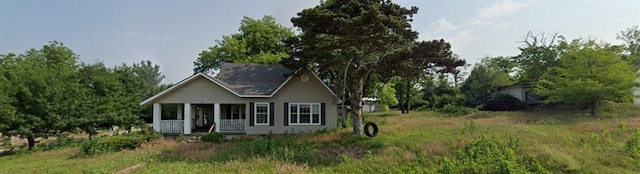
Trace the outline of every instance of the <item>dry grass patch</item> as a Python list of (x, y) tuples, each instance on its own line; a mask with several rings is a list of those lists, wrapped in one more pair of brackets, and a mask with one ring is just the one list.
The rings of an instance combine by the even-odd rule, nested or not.
[(274, 169), (275, 173), (282, 174), (293, 174), (304, 173), (308, 173), (309, 167), (307, 164), (283, 163), (280, 162), (275, 164)]
[(311, 136), (308, 140), (313, 143), (321, 143), (338, 142), (342, 140), (343, 138), (347, 136), (352, 135), (352, 133), (347, 131), (346, 129), (342, 129), (344, 130), (330, 132), (326, 133), (319, 134)]
[(358, 159), (363, 157), (370, 149), (369, 149), (354, 145), (345, 146), (334, 143), (328, 143), (323, 145), (317, 149), (313, 150), (313, 154), (315, 158), (320, 159), (320, 161), (326, 164), (333, 164), (338, 163), (342, 161), (347, 158), (350, 159)]
[(177, 144), (173, 146), (173, 148), (163, 150), (157, 158), (163, 161), (185, 160), (188, 161), (203, 161), (207, 160), (218, 151), (219, 148), (225, 148), (229, 144), (222, 145), (207, 143), (174, 143)]

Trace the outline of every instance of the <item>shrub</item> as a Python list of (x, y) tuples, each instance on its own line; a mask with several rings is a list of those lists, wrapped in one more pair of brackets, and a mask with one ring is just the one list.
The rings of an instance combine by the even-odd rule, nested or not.
[(186, 137), (184, 133), (181, 133), (174, 139), (178, 142), (182, 142), (186, 141)]
[(437, 109), (438, 112), (455, 114), (456, 115), (465, 115), (477, 112), (477, 109), (473, 108), (466, 107), (453, 104), (448, 104), (443, 107), (439, 109)]
[(351, 113), (347, 113), (345, 117), (343, 118), (345, 119), (338, 119), (337, 127), (338, 129), (343, 128), (352, 127), (352, 122)]
[(437, 173), (532, 173), (548, 173), (548, 171), (535, 159), (529, 156), (518, 155), (517, 153), (520, 149), (523, 143), (518, 139), (507, 136), (507, 142), (502, 142), (496, 138), (484, 135), (478, 140), (469, 142), (463, 147), (454, 148), (454, 158), (444, 158), (441, 162)]
[[(143, 133), (141, 134), (144, 139), (144, 141), (149, 142), (163, 137), (163, 134), (158, 132), (152, 131), (143, 131), (145, 132), (141, 132)], [(132, 134), (135, 135), (137, 134)]]
[(144, 143), (158, 138), (158, 135), (155, 133), (147, 133), (143, 134), (133, 134), (112, 136), (108, 137), (96, 138), (86, 141), (82, 144), (81, 151), (85, 154), (91, 155), (103, 153), (108, 152), (115, 152), (127, 149), (135, 149), (140, 147)]
[(297, 141), (295, 136), (275, 136), (269, 138), (261, 137), (251, 140), (237, 140), (232, 147), (220, 149), (215, 155), (211, 157), (212, 160), (222, 162), (232, 160), (239, 158), (244, 159), (248, 159), (256, 156), (267, 157), (287, 162), (298, 163), (309, 163), (312, 159), (312, 148), (310, 143), (305, 141)]
[(225, 139), (224, 135), (218, 132), (210, 132), (200, 137), (200, 140), (204, 142), (219, 143), (223, 142)]
[(66, 135), (60, 135), (62, 136), (58, 136), (56, 140), (52, 142), (46, 143), (41, 144), (37, 146), (38, 149), (43, 150), (47, 150), (60, 149), (66, 147), (76, 146), (81, 144), (86, 140), (82, 138), (75, 138), (64, 136)]
[(493, 96), (486, 102), (485, 103), (483, 108), (484, 110), (493, 111), (512, 111), (521, 110), (525, 108), (526, 107), (525, 103), (524, 103), (517, 98), (513, 96), (504, 94), (497, 94)]
[(625, 145), (625, 149), (629, 152), (635, 154), (640, 154), (640, 128), (637, 128), (633, 134), (632, 133), (631, 139), (628, 140)]

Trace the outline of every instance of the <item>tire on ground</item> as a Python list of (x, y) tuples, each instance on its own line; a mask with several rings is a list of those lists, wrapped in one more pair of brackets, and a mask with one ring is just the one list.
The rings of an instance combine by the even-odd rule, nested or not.
[[(364, 133), (369, 137), (373, 137), (377, 136), (378, 132), (378, 128), (376, 124), (372, 122), (367, 122), (364, 127)], [(369, 127), (372, 127), (373, 128), (373, 132), (370, 132)]]

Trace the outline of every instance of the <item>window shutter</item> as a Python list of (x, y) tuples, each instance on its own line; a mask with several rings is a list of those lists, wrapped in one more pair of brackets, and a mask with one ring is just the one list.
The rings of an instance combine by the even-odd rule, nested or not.
[(288, 126), (288, 122), (290, 121), (289, 118), (289, 105), (286, 101), (284, 104), (284, 126)]
[(275, 106), (274, 102), (272, 102), (268, 105), (270, 105), (269, 108), (270, 106), (269, 113), (269, 124), (270, 126), (274, 126), (274, 122), (275, 122), (274, 118), (275, 118), (274, 110)]
[(254, 126), (255, 113), (254, 108), (255, 110), (254, 106), (255, 104), (254, 102), (250, 102), (249, 105), (250, 109), (249, 107), (250, 111), (249, 109), (249, 126)]
[(321, 103), (320, 113), (320, 117), (321, 125), (326, 125), (326, 105), (325, 103)]

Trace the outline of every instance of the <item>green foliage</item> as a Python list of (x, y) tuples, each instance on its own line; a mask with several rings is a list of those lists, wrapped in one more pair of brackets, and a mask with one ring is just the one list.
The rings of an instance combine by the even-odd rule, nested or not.
[(344, 119), (339, 119), (337, 124), (337, 128), (345, 128), (353, 126), (353, 121), (351, 115), (352, 115), (351, 113), (347, 113)]
[[(264, 149), (280, 149), (280, 151), (251, 154), (244, 150), (256, 147), (256, 136), (243, 136), (225, 143), (212, 145), (196, 143), (176, 144), (172, 141), (158, 141), (150, 148), (142, 148), (131, 151), (93, 156), (77, 157), (78, 148), (70, 148), (45, 152), (26, 153), (20, 152), (16, 155), (0, 157), (0, 169), (4, 173), (36, 173), (41, 170), (57, 173), (113, 173), (140, 163), (146, 164), (134, 172), (143, 173), (156, 173), (166, 171), (177, 173), (206, 173), (213, 170), (224, 173), (284, 173), (289, 172), (314, 173), (434, 173), (450, 171), (454, 173), (500, 173), (512, 168), (513, 173), (634, 173), (640, 170), (638, 155), (627, 152), (624, 147), (636, 128), (637, 111), (624, 117), (575, 117), (574, 112), (556, 108), (543, 111), (536, 108), (528, 111), (514, 112), (483, 112), (467, 117), (445, 117), (441, 114), (432, 112), (414, 112), (403, 116), (396, 112), (367, 114), (365, 117), (377, 122), (384, 119), (391, 123), (381, 127), (386, 131), (374, 139), (352, 135), (346, 129), (324, 134), (313, 134), (261, 137), (260, 144), (265, 144), (269, 141), (285, 141), (272, 146), (260, 145)], [(536, 119), (566, 119), (563, 124), (536, 124)], [(489, 145), (478, 145), (482, 133), (489, 135), (485, 144), (490, 144), (492, 138), (498, 141), (501, 147)], [(517, 160), (513, 161), (506, 149), (513, 149)], [(295, 147), (290, 143), (309, 147), (308, 149)], [(308, 158), (296, 155), (300, 154), (311, 154)], [(480, 114), (491, 115), (488, 117), (475, 117)], [(518, 138), (510, 138), (501, 134), (508, 134)], [(620, 105), (613, 108), (626, 107), (631, 105)], [(458, 155), (458, 149), (467, 155)], [(526, 171), (516, 170), (525, 166)], [(288, 148), (276, 147), (283, 144)], [(464, 157), (476, 154), (474, 158)], [(444, 163), (445, 156), (450, 162)], [(471, 162), (465, 163), (462, 157)]]
[(84, 142), (81, 147), (81, 152), (88, 155), (100, 154), (110, 152), (115, 152), (123, 150), (130, 150), (138, 148), (143, 144), (159, 138), (158, 133), (146, 133), (142, 134), (131, 134), (119, 135), (104, 137), (94, 138)]
[(409, 109), (415, 106), (423, 105), (425, 103), (422, 99), (421, 92), (419, 89), (415, 84), (415, 83), (408, 80), (406, 79), (396, 78), (391, 81), (396, 92), (396, 96), (399, 101), (399, 105), (401, 109), (406, 110), (408, 105)]
[(627, 30), (621, 31), (616, 38), (625, 42), (624, 48), (625, 46), (625, 53), (622, 57), (625, 61), (629, 62), (636, 69), (640, 68), (640, 30), (639, 26), (636, 25), (626, 29)]
[(521, 110), (525, 108), (526, 104), (515, 97), (511, 95), (503, 94), (496, 94), (487, 100), (483, 107), (483, 110), (494, 111), (512, 111)]
[(406, 8), (392, 2), (379, 0), (369, 1), (346, 0), (344, 1), (331, 1), (323, 2), (312, 8), (302, 10), (291, 21), (301, 32), (297, 39), (290, 42), (296, 51), (291, 58), (283, 61), (284, 64), (295, 67), (312, 66), (318, 68), (318, 72), (322, 73), (330, 77), (331, 84), (340, 84), (341, 79), (349, 79), (347, 85), (339, 86), (348, 89), (354, 111), (354, 133), (363, 134), (363, 128), (360, 104), (364, 93), (364, 85), (371, 75), (376, 75), (378, 70), (388, 67), (384, 60), (390, 60), (392, 52), (409, 47), (417, 37), (417, 32), (411, 30), (410, 25), (411, 16), (418, 12), (416, 7)]
[(53, 41), (39, 49), (31, 49), (23, 54), (17, 55), (10, 54), (2, 57), (2, 74), (7, 83), (3, 83), (2, 88), (4, 95), (0, 94), (0, 106), (4, 105), (0, 110), (0, 112), (9, 112), (9, 114), (0, 114), (0, 119), (4, 121), (0, 125), (0, 133), (7, 136), (17, 136), (28, 139), (29, 149), (34, 148), (35, 138), (54, 136), (62, 132), (67, 132), (75, 130), (75, 121), (82, 117), (82, 104), (87, 101), (82, 98), (75, 98), (84, 94), (79, 82), (79, 77), (77, 73), (77, 55), (60, 42)]
[(480, 139), (469, 142), (463, 147), (458, 147), (454, 149), (454, 158), (449, 158), (445, 157), (441, 162), (438, 168), (438, 173), (532, 173), (549, 173), (549, 171), (542, 166), (540, 162), (530, 156), (524, 156), (520, 154), (523, 145), (520, 139), (508, 136), (506, 142), (504, 142), (495, 137), (488, 137), (487, 135), (483, 135)]
[[(84, 116), (76, 122), (76, 126), (90, 135), (96, 135), (99, 128), (110, 127), (113, 125), (121, 127), (129, 127), (140, 124), (138, 113), (140, 112), (140, 108), (138, 104), (142, 97), (139, 93), (134, 93), (127, 90), (127, 84), (119, 80), (122, 74), (115, 73), (115, 68), (108, 68), (102, 62), (91, 64), (82, 64), (79, 69), (79, 73), (81, 77), (80, 82), (84, 88), (86, 94), (77, 98), (84, 98), (90, 101), (83, 104), (82, 110)], [(140, 81), (145, 81), (142, 76)], [(144, 88), (141, 85), (137, 87)]]
[(640, 154), (640, 128), (637, 128), (633, 134), (632, 135), (630, 139), (626, 141), (625, 148), (628, 152), (635, 154)]
[(464, 81), (460, 87), (461, 92), (465, 95), (468, 104), (472, 106), (479, 106), (488, 100), (494, 92), (497, 87), (509, 85), (513, 83), (508, 73), (511, 71), (513, 62), (506, 58), (502, 57), (495, 57), (491, 58), (487, 57), (475, 65), (467, 79)]
[(394, 106), (398, 104), (399, 103), (397, 98), (396, 97), (396, 91), (392, 83), (381, 84), (380, 86), (378, 105), (379, 106), (383, 108), (383, 111), (389, 111), (390, 107), (390, 106)]
[(219, 143), (223, 142), (225, 139), (224, 135), (222, 133), (216, 132), (210, 132), (200, 137), (200, 139), (202, 142)]
[(174, 139), (178, 142), (184, 142), (188, 139), (187, 138), (184, 133), (181, 133)]
[(39, 49), (31, 49), (22, 54), (9, 54), (0, 56), (0, 119), (4, 121), (0, 123), (0, 133), (7, 136), (16, 136), (27, 139), (28, 145), (30, 149), (34, 147), (36, 138), (44, 138), (83, 131), (91, 135), (97, 134), (98, 129), (115, 125), (126, 128), (142, 125), (139, 115), (144, 112), (138, 103), (145, 98), (158, 92), (161, 82), (164, 77), (159, 71), (159, 67), (148, 61), (109, 68), (102, 63), (86, 64), (78, 62), (78, 56), (70, 49), (60, 42), (53, 41)]
[(422, 90), (423, 94), (422, 98), (426, 105), (422, 107), (437, 110), (446, 106), (447, 105), (453, 105), (462, 106), (465, 102), (465, 98), (460, 89), (455, 86), (450, 82), (444, 74), (442, 74), (436, 78), (432, 79), (434, 81), (427, 81), (423, 82), (423, 88)]
[(60, 149), (68, 147), (73, 147), (81, 145), (87, 140), (83, 138), (74, 138), (61, 135), (62, 136), (58, 136), (56, 140), (52, 142), (44, 143), (37, 146), (38, 151), (39, 150), (51, 150)]
[(412, 105), (420, 105), (423, 103), (414, 101), (413, 96), (421, 96), (414, 92), (416, 83), (420, 83), (421, 80), (429, 81), (432, 74), (438, 74), (442, 76), (452, 75), (454, 81), (453, 86), (457, 85), (458, 81), (463, 74), (458, 68), (466, 65), (466, 61), (460, 58), (456, 55), (452, 53), (450, 44), (442, 40), (423, 41), (414, 43), (412, 48), (395, 52), (390, 55), (391, 58), (384, 60), (385, 67), (381, 68), (378, 73), (384, 77), (389, 76), (399, 76), (400, 82), (396, 82), (395, 87), (399, 93), (398, 97), (402, 103), (401, 108), (403, 113), (407, 113)]
[(288, 58), (292, 51), (284, 42), (291, 39), (295, 36), (292, 30), (277, 23), (273, 17), (268, 15), (260, 19), (253, 19), (245, 16), (241, 21), (241, 25), (239, 29), (240, 33), (224, 36), (222, 40), (216, 40), (216, 45), (200, 53), (198, 58), (194, 63), (195, 67), (193, 72), (209, 72), (219, 68), (223, 62), (249, 63), (268, 64), (279, 64), (283, 58)]
[(137, 133), (133, 133), (133, 135), (140, 134), (141, 134), (145, 141), (150, 142), (157, 139), (163, 138), (164, 135), (162, 133), (154, 131), (153, 128), (149, 127), (148, 128), (149, 130), (143, 132)]
[(519, 47), (520, 54), (512, 58), (515, 63), (518, 70), (517, 73), (519, 83), (536, 83), (544, 73), (550, 68), (555, 67), (558, 63), (560, 53), (564, 51), (564, 44), (566, 45), (564, 37), (556, 33), (550, 34), (543, 33), (539, 34), (535, 34), (531, 32), (528, 32), (523, 42), (523, 46)]
[(144, 143), (144, 139), (142, 137), (130, 136), (114, 136), (110, 137), (106, 137), (98, 140), (93, 139), (86, 142), (82, 145), (81, 150), (84, 154), (90, 155), (109, 152), (115, 152), (127, 149), (129, 150), (139, 148)]
[(563, 54), (558, 66), (548, 71), (534, 88), (536, 93), (546, 97), (545, 103), (560, 103), (577, 104), (589, 107), (592, 115), (594, 115), (596, 106), (603, 101), (626, 102), (631, 101), (633, 89), (636, 85), (635, 79), (638, 77), (629, 64), (621, 59), (618, 53), (611, 50), (605, 45), (596, 44), (594, 40), (593, 41), (581, 42)]
[(470, 108), (465, 106), (461, 106), (453, 104), (448, 104), (443, 107), (436, 110), (438, 111), (438, 112), (454, 114), (455, 115), (467, 115), (478, 111), (478, 109), (474, 108)]
[(234, 141), (233, 146), (222, 149), (210, 158), (214, 161), (223, 162), (239, 158), (242, 159), (249, 159), (258, 156), (264, 157), (268, 156), (274, 159), (292, 163), (306, 163), (310, 162), (312, 158), (311, 143), (304, 141), (299, 141), (294, 138), (296, 136), (280, 136), (268, 138), (262, 137), (250, 140), (242, 140)]
[[(119, 81), (124, 87), (124, 91), (129, 97), (122, 97), (118, 99), (121, 103), (131, 103), (135, 104), (127, 109), (123, 108), (120, 110), (128, 111), (130, 110), (141, 117), (146, 119), (147, 121), (151, 121), (152, 106), (149, 105), (145, 106), (140, 106), (138, 103), (160, 92), (169, 87), (170, 86), (161, 84), (162, 80), (166, 77), (160, 72), (160, 68), (157, 64), (152, 64), (149, 60), (138, 62), (131, 65), (125, 64), (113, 67), (111, 71), (112, 71)], [(117, 119), (119, 123), (123, 123), (122, 127), (127, 127), (139, 125), (138, 119), (134, 120), (128, 120), (133, 117), (130, 117), (126, 114), (122, 114), (120, 118)]]

